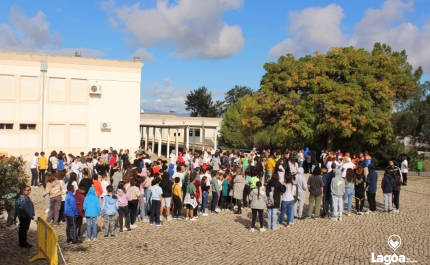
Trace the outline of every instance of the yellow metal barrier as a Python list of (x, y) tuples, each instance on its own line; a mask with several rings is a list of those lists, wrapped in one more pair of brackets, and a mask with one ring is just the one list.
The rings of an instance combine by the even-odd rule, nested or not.
[(38, 254), (29, 260), (29, 263), (39, 259), (45, 259), (49, 261), (50, 265), (58, 265), (58, 256), (57, 252), (58, 244), (58, 236), (56, 232), (46, 221), (39, 217), (38, 216), (37, 223), (37, 240)]

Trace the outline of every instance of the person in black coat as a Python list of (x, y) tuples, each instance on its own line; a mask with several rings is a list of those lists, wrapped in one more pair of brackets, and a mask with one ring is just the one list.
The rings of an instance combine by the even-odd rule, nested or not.
[(277, 172), (273, 172), (273, 174), (271, 178), (268, 182), (266, 188), (267, 201), (268, 215), (268, 228), (274, 230), (278, 229), (277, 222), (278, 218), (277, 217), (277, 210), (278, 210), (280, 206), (281, 194), (285, 192), (286, 190), (286, 186), (282, 185), (279, 181), (279, 176)]

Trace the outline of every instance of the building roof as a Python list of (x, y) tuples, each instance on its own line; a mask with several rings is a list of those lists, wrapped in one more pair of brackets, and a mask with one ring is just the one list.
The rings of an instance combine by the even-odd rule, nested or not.
[(82, 65), (96, 66), (105, 67), (117, 67), (124, 68), (141, 69), (145, 63), (141, 61), (127, 60), (120, 60), (100, 58), (92, 58), (82, 57), (68, 56), (45, 54), (29, 53), (0, 51), (0, 60), (19, 61), (24, 61), (33, 62), (38, 64), (42, 62), (75, 65), (83, 66)]

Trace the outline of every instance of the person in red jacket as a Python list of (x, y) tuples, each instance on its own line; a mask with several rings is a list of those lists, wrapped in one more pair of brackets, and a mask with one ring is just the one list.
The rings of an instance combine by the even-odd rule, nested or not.
[(79, 241), (83, 241), (81, 239), (81, 228), (83, 221), (84, 214), (83, 210), (83, 206), (85, 197), (85, 189), (86, 191), (85, 185), (81, 184), (80, 184), (78, 188), (80, 189), (75, 193), (76, 204), (78, 211), (78, 216), (76, 219), (77, 238)]
[(178, 162), (181, 164), (185, 164), (184, 157), (183, 159), (182, 152), (178, 152)]

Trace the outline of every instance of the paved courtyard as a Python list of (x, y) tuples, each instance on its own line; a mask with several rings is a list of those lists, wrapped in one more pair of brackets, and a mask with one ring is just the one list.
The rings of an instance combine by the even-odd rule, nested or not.
[[(333, 222), (328, 219), (312, 220), (298, 220), (291, 228), (284, 227), (275, 231), (268, 230), (261, 233), (257, 230), (253, 233), (247, 231), (251, 224), (251, 210), (244, 210), (242, 215), (235, 215), (231, 211), (200, 218), (197, 222), (179, 221), (164, 222), (162, 227), (151, 226), (147, 223), (137, 222), (138, 226), (132, 233), (116, 233), (116, 239), (103, 239), (103, 234), (99, 232), (97, 241), (85, 242), (79, 245), (66, 244), (65, 225), (55, 227), (59, 236), (59, 243), (68, 264), (206, 264), (370, 264), (372, 251), (375, 255), (390, 255), (394, 254), (387, 242), (389, 235), (398, 234), (402, 240), (401, 245), (395, 253), (417, 261), (415, 264), (430, 264), (430, 177), (411, 176), (407, 187), (403, 187), (400, 195), (401, 209), (400, 213), (390, 214), (383, 214), (383, 199), (381, 189), (377, 191), (378, 214), (358, 216), (354, 213), (350, 217), (344, 216), (343, 222)], [(0, 233), (0, 264), (28, 264), (28, 260), (37, 253), (37, 248), (27, 249), (18, 249), (17, 238), (17, 230), (7, 231), (3, 229)], [(43, 189), (33, 189), (32, 198), (38, 210), (44, 209), (44, 201), (41, 196)], [(29, 242), (33, 244), (35, 240), (35, 231), (29, 231)], [(47, 261), (40, 260), (32, 264), (47, 264)], [(61, 257), (59, 257), (59, 264), (63, 264)], [(99, 218), (99, 226), (103, 219)]]

